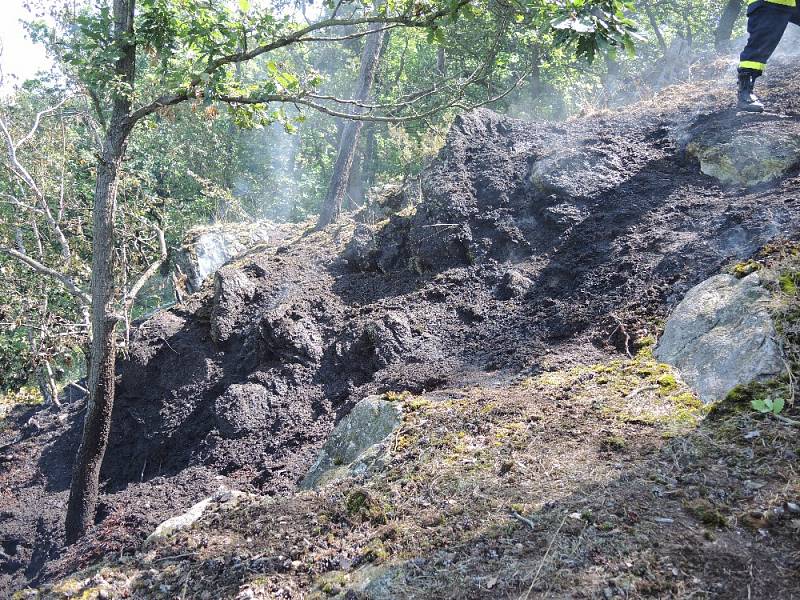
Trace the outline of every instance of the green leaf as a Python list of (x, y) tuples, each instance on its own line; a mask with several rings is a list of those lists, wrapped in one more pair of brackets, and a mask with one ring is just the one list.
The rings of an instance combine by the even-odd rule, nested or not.
[(771, 412), (771, 407), (767, 408), (767, 404), (764, 400), (758, 399), (756, 400), (752, 400), (751, 403), (752, 408), (758, 412), (763, 413)]
[(239, 0), (239, 7), (242, 13), (248, 13), (250, 9), (250, 0)]
[(774, 415), (778, 415), (784, 409), (785, 402), (783, 398), (778, 398), (773, 401), (772, 411)]

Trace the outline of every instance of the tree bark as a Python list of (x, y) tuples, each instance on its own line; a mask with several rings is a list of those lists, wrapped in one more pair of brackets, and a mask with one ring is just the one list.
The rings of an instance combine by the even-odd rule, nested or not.
[[(337, 156), (325, 198), (321, 210), (318, 226), (323, 227), (338, 220), (342, 210), (343, 201), (347, 191), (354, 158), (363, 122), (358, 120), (347, 120), (343, 127), (339, 142)], [(372, 33), (365, 37), (358, 80), (356, 86), (355, 100), (362, 103), (368, 99), (373, 85), (378, 66), (385, 33), (378, 23), (370, 27)], [(351, 112), (359, 115), (364, 110), (356, 105)]]
[(715, 32), (715, 49), (720, 52), (727, 50), (728, 45), (731, 39), (733, 29), (736, 21), (741, 11), (744, 4), (744, 0), (728, 0), (724, 8)]
[(91, 300), (92, 336), (90, 345), (87, 407), (82, 438), (73, 469), (66, 521), (66, 540), (69, 545), (81, 538), (93, 523), (98, 499), (100, 471), (109, 436), (114, 395), (116, 351), (115, 329), (119, 319), (115, 311), (116, 291), (114, 249), (114, 222), (119, 172), (131, 126), (129, 118), (135, 67), (135, 47), (132, 42), (135, 0), (114, 0), (114, 40), (121, 53), (114, 69), (120, 81), (128, 86), (128, 92), (118, 92), (114, 97), (111, 118), (99, 161), (93, 209)]

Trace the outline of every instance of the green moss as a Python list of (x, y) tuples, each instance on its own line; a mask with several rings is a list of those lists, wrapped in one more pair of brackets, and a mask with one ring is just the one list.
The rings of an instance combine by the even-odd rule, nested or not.
[(363, 508), (367, 506), (369, 499), (367, 492), (363, 490), (355, 490), (348, 495), (345, 502), (347, 513), (352, 516), (360, 512)]
[(672, 397), (671, 399), (675, 406), (692, 409), (703, 409), (704, 406), (701, 400), (691, 392), (683, 392)]
[(705, 499), (699, 498), (685, 504), (685, 508), (689, 512), (705, 525), (715, 527), (727, 527), (728, 523), (727, 519), (712, 503)]
[(783, 293), (792, 296), (796, 296), (798, 293), (798, 277), (799, 273), (795, 272), (787, 272), (779, 275), (778, 283), (780, 288)]
[(362, 556), (363, 560), (367, 562), (383, 562), (389, 557), (389, 553), (383, 543), (380, 539), (373, 539), (364, 549)]
[(366, 521), (369, 521), (375, 524), (385, 524), (387, 520), (386, 514), (387, 512), (386, 507), (365, 489), (356, 489), (349, 493), (345, 500), (346, 513), (352, 517), (359, 517)]
[(752, 382), (748, 384), (741, 384), (733, 388), (727, 395), (725, 399), (707, 408), (709, 416), (716, 418), (727, 415), (750, 411), (752, 401), (780, 397), (787, 398), (791, 396), (790, 384), (783, 378), (761, 382)]
[(600, 444), (602, 449), (611, 451), (615, 451), (619, 452), (625, 450), (627, 446), (626, 440), (622, 437), (618, 435), (608, 435), (602, 439)]
[(323, 574), (316, 583), (316, 585), (320, 591), (327, 595), (337, 595), (342, 589), (346, 587), (348, 583), (348, 579), (345, 573), (338, 571), (333, 571)]
[(408, 400), (413, 397), (412, 393), (408, 391), (397, 392), (393, 391), (389, 391), (384, 394), (384, 399), (388, 401), (395, 402), (404, 402)]
[(671, 373), (665, 373), (660, 375), (655, 379), (660, 388), (660, 393), (664, 394), (668, 394), (674, 391), (678, 388), (678, 382), (676, 377)]
[(411, 411), (417, 411), (431, 404), (430, 400), (423, 397), (413, 397), (407, 400), (406, 405), (407, 409)]
[(731, 274), (740, 279), (745, 277), (761, 269), (763, 265), (753, 259), (738, 263), (731, 268)]

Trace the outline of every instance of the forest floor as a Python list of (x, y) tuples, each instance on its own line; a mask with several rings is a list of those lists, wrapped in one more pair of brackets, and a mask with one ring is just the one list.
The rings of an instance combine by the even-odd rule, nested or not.
[[(90, 568), (39, 591), (44, 597), (179, 598), (759, 598), (790, 599), (800, 597), (800, 477), (796, 471), (800, 428), (751, 412), (747, 399), (731, 399), (709, 411), (645, 348), (631, 359), (610, 357), (601, 362), (550, 371), (514, 382), (494, 381), (421, 395), (393, 395), (403, 406), (405, 421), (392, 443), (385, 470), (365, 480), (346, 479), (314, 492), (299, 492), (274, 497), (245, 497), (216, 506), (190, 529), (125, 555), (71, 557), (70, 563), (95, 563)], [(113, 539), (115, 522), (102, 527)], [(800, 417), (798, 405), (784, 414)]]
[[(481, 110), (458, 118), (438, 158), (385, 214), (366, 214), (319, 232), (306, 231), (280, 248), (262, 248), (221, 269), (214, 282), (184, 303), (139, 324), (121, 364), (111, 438), (103, 469), (104, 493), (96, 526), (83, 542), (64, 552), (61, 541), (67, 489), (83, 416), (78, 398), (60, 413), (20, 405), (0, 425), (0, 596), (33, 585), (63, 596), (97, 596), (104, 587), (122, 597), (301, 597), (358, 590), (358, 579), (385, 582), (398, 597), (642, 597), (791, 598), (798, 595), (797, 428), (740, 409), (709, 415), (647, 352), (670, 310), (690, 287), (775, 243), (800, 235), (799, 170), (792, 166), (779, 181), (748, 189), (720, 186), (686, 151), (690, 140), (745, 131), (765, 139), (800, 134), (800, 66), (788, 63), (771, 71), (765, 96), (783, 115), (736, 116), (725, 64), (626, 110), (591, 113), (563, 123), (524, 123)], [(333, 425), (367, 394), (405, 391), (406, 422), (383, 478), (343, 482), (320, 493), (295, 491)], [(222, 505), (193, 529), (153, 548), (141, 544), (158, 523), (212, 494), (222, 485), (260, 495)], [(94, 574), (69, 577), (85, 566)]]

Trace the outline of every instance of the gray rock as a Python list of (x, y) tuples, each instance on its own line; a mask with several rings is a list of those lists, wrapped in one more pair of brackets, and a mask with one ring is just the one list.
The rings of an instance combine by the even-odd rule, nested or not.
[(607, 147), (592, 147), (587, 140), (574, 140), (568, 145), (555, 150), (552, 154), (535, 162), (530, 172), (530, 181), (534, 188), (541, 192), (567, 198), (592, 197), (611, 189), (626, 180), (630, 176), (624, 164), (624, 158)]
[(231, 268), (226, 268), (218, 272), (215, 277), (215, 288), (211, 314), (211, 337), (215, 342), (220, 343), (228, 341), (235, 332), (244, 309), (252, 299), (256, 289), (255, 285), (246, 272)]
[(227, 503), (247, 495), (243, 492), (236, 490), (232, 490), (223, 487), (213, 496), (207, 498), (193, 505), (189, 510), (182, 514), (171, 518), (163, 522), (150, 534), (146, 540), (147, 543), (167, 538), (179, 531), (186, 529), (190, 527), (201, 518), (208, 508), (217, 503), (217, 505)]
[(398, 403), (385, 400), (380, 396), (370, 396), (357, 403), (350, 413), (340, 421), (327, 440), (314, 464), (301, 483), (302, 489), (314, 489), (330, 481), (352, 475), (361, 474), (380, 465), (387, 451), (385, 442), (402, 425), (402, 409)]
[(368, 565), (361, 568), (351, 574), (351, 583), (347, 588), (366, 600), (390, 600), (400, 597), (399, 588), (405, 583), (407, 568), (404, 563), (394, 564)]
[(277, 245), (289, 238), (293, 229), (292, 225), (274, 223), (267, 221), (228, 223), (193, 228), (186, 235), (176, 256), (176, 263), (186, 277), (186, 289), (191, 293), (199, 290), (206, 279), (212, 275), (223, 265), (259, 244), (268, 244)]
[(734, 386), (757, 380), (772, 378), (782, 372), (783, 364), (779, 347), (775, 340), (775, 329), (768, 309), (769, 293), (761, 286), (758, 274), (754, 273), (740, 280), (730, 275), (717, 275), (692, 288), (670, 316), (654, 354), (657, 359), (675, 367), (684, 379), (706, 403), (723, 399)]
[(778, 179), (800, 160), (800, 133), (796, 123), (767, 116), (755, 116), (744, 119), (739, 127), (732, 127), (728, 124), (716, 122), (712, 119), (703, 123), (694, 131), (687, 132), (685, 152), (699, 160), (702, 173), (715, 178), (724, 185), (751, 187)]

